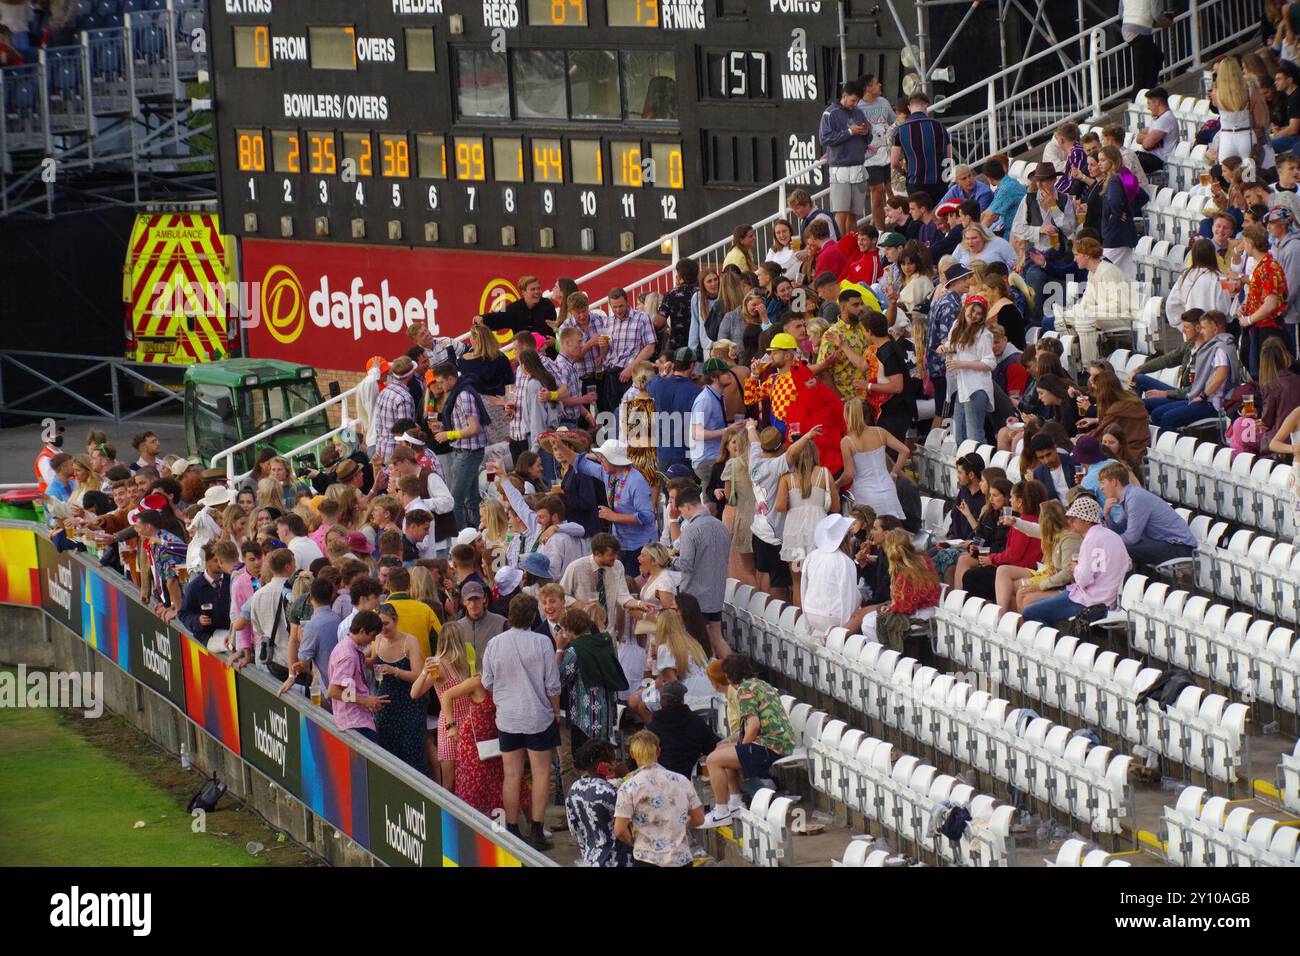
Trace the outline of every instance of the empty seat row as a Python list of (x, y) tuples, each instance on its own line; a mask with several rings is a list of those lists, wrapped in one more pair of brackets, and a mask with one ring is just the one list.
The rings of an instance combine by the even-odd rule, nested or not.
[[(1131, 794), (1127, 780), (1130, 759), (1027, 710), (1017, 708), (954, 677), (946, 675), (840, 627), (831, 630), (824, 645), (796, 628), (798, 610), (730, 579), (723, 613), (728, 638), (736, 649), (911, 737), (915, 741), (1006, 782), (1008, 786), (1030, 794), (1090, 825), (1097, 832), (1118, 832), (1118, 818), (1126, 814)], [(806, 662), (803, 668), (785, 669), (792, 660)]]
[(1292, 486), (1292, 466), (1246, 452), (1235, 452), (1229, 447), (1169, 430), (1154, 429), (1147, 460), (1147, 488), (1166, 500), (1255, 529), (1289, 538), (1295, 534), (1293, 516), (1297, 493)]
[(1151, 582), (1138, 574), (1126, 580), (1120, 604), (1130, 620), (1132, 647), (1244, 694), (1248, 699), (1264, 701), (1292, 713), (1300, 713), (1300, 642), (1296, 642), (1294, 631), (1244, 612), (1234, 612), (1225, 605), (1212, 603), (1208, 598), (1172, 588), (1164, 582)]
[(798, 799), (778, 796), (771, 788), (761, 788), (748, 805), (733, 817), (732, 828), (735, 832), (744, 858), (753, 865), (762, 866), (790, 865), (793, 861), (793, 839), (791, 829), (792, 811)]
[(861, 867), (878, 868), (885, 867), (892, 856), (888, 850), (880, 849), (872, 849), (873, 843), (868, 840), (855, 840), (847, 847), (841, 860), (832, 860), (832, 867)]
[(1060, 847), (1055, 860), (1043, 860), (1048, 867), (1082, 868), (1113, 867), (1130, 867), (1130, 863), (1101, 849), (1087, 850), (1088, 842), (1074, 838), (1065, 841)]
[(1118, 818), (1126, 815), (1131, 793), (1128, 782), (1129, 756), (1119, 755), (1070, 729), (980, 690), (970, 684), (877, 644), (839, 628), (832, 630), (823, 651), (825, 684), (819, 689), (941, 753), (988, 774), (1090, 825), (1097, 832), (1119, 832)]
[(1253, 809), (1243, 806), (1231, 807), (1225, 797), (1213, 796), (1206, 799), (1206, 791), (1200, 787), (1188, 787), (1180, 793), (1175, 807), (1165, 807), (1163, 813), (1166, 842), (1166, 859), (1175, 865), (1193, 867), (1255, 866), (1290, 867), (1300, 865), (1300, 830), (1266, 817), (1255, 817)]
[[(993, 796), (976, 794), (974, 788), (908, 754), (894, 757), (894, 745), (849, 728), (843, 721), (831, 720), (824, 723), (820, 738), (811, 742), (810, 781), (815, 788), (837, 802), (858, 811), (919, 849), (931, 849), (938, 858), (955, 865), (981, 867), (1007, 866), (1007, 840), (1015, 808), (1009, 805), (997, 805)], [(945, 804), (967, 807), (971, 820), (957, 845), (936, 831), (935, 820)]]
[(1249, 708), (1224, 701), (1219, 707), (1207, 706), (1204, 712), (1162, 707), (1151, 698), (1138, 705), (1137, 698), (1161, 678), (1162, 672), (1088, 643), (1009, 613), (998, 617), (998, 607), (957, 589), (947, 592), (936, 619), (935, 650), (952, 660), (996, 680), (1003, 688), (1018, 691), (1135, 744), (1141, 744), (1186, 767), (1233, 784), (1242, 763), (1244, 724)]
[(1198, 585), (1204, 591), (1292, 623), (1300, 622), (1300, 556), (1292, 545), (1248, 529), (1238, 529), (1225, 542), (1211, 543), (1207, 541), (1200, 549)]

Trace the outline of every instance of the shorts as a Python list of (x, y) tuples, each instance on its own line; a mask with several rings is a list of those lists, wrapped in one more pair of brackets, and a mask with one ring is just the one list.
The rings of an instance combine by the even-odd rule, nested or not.
[(769, 544), (755, 535), (753, 539), (753, 549), (756, 570), (768, 574), (771, 587), (788, 587), (793, 583), (788, 564), (780, 558), (780, 545)]
[(887, 162), (883, 164), (865, 166), (868, 186), (873, 186), (886, 185), (890, 180), (890, 166)]
[(553, 721), (548, 728), (540, 732), (529, 734), (517, 734), (498, 731), (499, 746), (502, 753), (512, 752), (522, 749), (537, 752), (541, 752), (558, 748), (560, 744), (560, 735), (558, 721)]
[(783, 756), (761, 745), (740, 743), (736, 745), (736, 751), (740, 766), (740, 771), (743, 778), (750, 779), (767, 777), (772, 764)]
[(721, 610), (716, 612), (701, 612), (706, 621), (710, 623), (720, 623), (722, 619)]
[(830, 172), (830, 202), (832, 213), (850, 213), (861, 216), (865, 211), (867, 190), (865, 167), (859, 166), (831, 167)]

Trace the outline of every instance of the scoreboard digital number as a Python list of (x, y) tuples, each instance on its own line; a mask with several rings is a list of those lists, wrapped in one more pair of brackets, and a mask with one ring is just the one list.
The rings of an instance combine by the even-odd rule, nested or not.
[[(436, 0), (344, 4), (305, 0), (209, 4), (213, 100), (222, 212), (238, 234), (261, 238), (383, 243), (602, 255), (654, 241), (671, 227), (812, 164), (819, 153), (814, 134), (826, 87), (840, 73), (837, 21), (811, 0), (611, 0), (592, 6), (592, 0), (485, 0), (481, 14)], [(887, 17), (864, 14), (856, 2), (847, 10), (850, 70), (879, 74), (891, 90), (899, 84), (899, 40)], [(822, 187), (826, 171), (812, 167), (790, 186)], [(495, 44), (498, 28), (508, 32), (506, 49)]]
[(588, 25), (586, 0), (528, 0), (528, 21), (530, 25), (572, 27)]

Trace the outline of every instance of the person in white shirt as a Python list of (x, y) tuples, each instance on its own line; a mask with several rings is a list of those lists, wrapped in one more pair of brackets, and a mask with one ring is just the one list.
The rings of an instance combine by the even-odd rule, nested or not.
[(280, 538), (295, 557), (298, 570), (307, 572), (313, 562), (324, 557), (323, 553), (317, 543), (308, 537), (308, 531), (302, 517), (290, 511), (277, 519), (277, 532)]
[(822, 638), (831, 628), (845, 625), (861, 605), (861, 595), (857, 582), (858, 570), (856, 564), (843, 548), (845, 537), (854, 520), (847, 516), (832, 513), (821, 519), (814, 532), (814, 549), (804, 562), (804, 583), (802, 597), (802, 608), (813, 635)]
[(1138, 159), (1146, 173), (1150, 174), (1163, 169), (1168, 158), (1181, 138), (1179, 122), (1169, 108), (1167, 91), (1161, 87), (1153, 87), (1146, 93), (1146, 102), (1152, 116), (1150, 125), (1139, 130), (1136, 135)]
[(949, 395), (956, 395), (957, 407), (954, 416), (954, 432), (958, 445), (969, 438), (983, 444), (986, 439), (986, 420), (995, 392), (992, 375), (997, 363), (993, 350), (993, 337), (987, 326), (988, 299), (981, 295), (971, 294), (965, 298), (960, 312), (941, 351), (944, 355)]
[(1074, 242), (1074, 256), (1076, 265), (1088, 272), (1089, 276), (1083, 297), (1078, 303), (1068, 308), (1054, 305), (1056, 331), (1075, 333), (1078, 337), (1082, 360), (1085, 364), (1100, 358), (1099, 343), (1100, 331), (1116, 328), (1132, 328), (1134, 304), (1128, 279), (1119, 267), (1103, 258), (1101, 243), (1090, 237), (1085, 237)]
[(1179, 328), (1182, 314), (1190, 310), (1230, 312), (1231, 298), (1221, 285), (1222, 275), (1219, 270), (1217, 257), (1213, 242), (1205, 238), (1196, 238), (1192, 244), (1188, 268), (1177, 279), (1165, 299), (1166, 318), (1174, 328)]
[(1044, 252), (1061, 247), (1062, 239), (1072, 238), (1078, 226), (1073, 200), (1066, 194), (1058, 193), (1055, 183), (1059, 177), (1049, 163), (1039, 163), (1030, 177), (1031, 183), (1030, 190), (1017, 209), (1011, 232), (1013, 237), (1023, 240), (1035, 249)]

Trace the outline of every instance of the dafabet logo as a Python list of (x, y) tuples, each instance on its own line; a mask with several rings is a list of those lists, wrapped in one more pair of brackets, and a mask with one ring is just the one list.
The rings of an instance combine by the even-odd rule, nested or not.
[(268, 270), (262, 283), (261, 313), (268, 330), (275, 339), (284, 344), (291, 344), (300, 336), (305, 323), (304, 296), (302, 285), (296, 274), (288, 267), (277, 265)]

